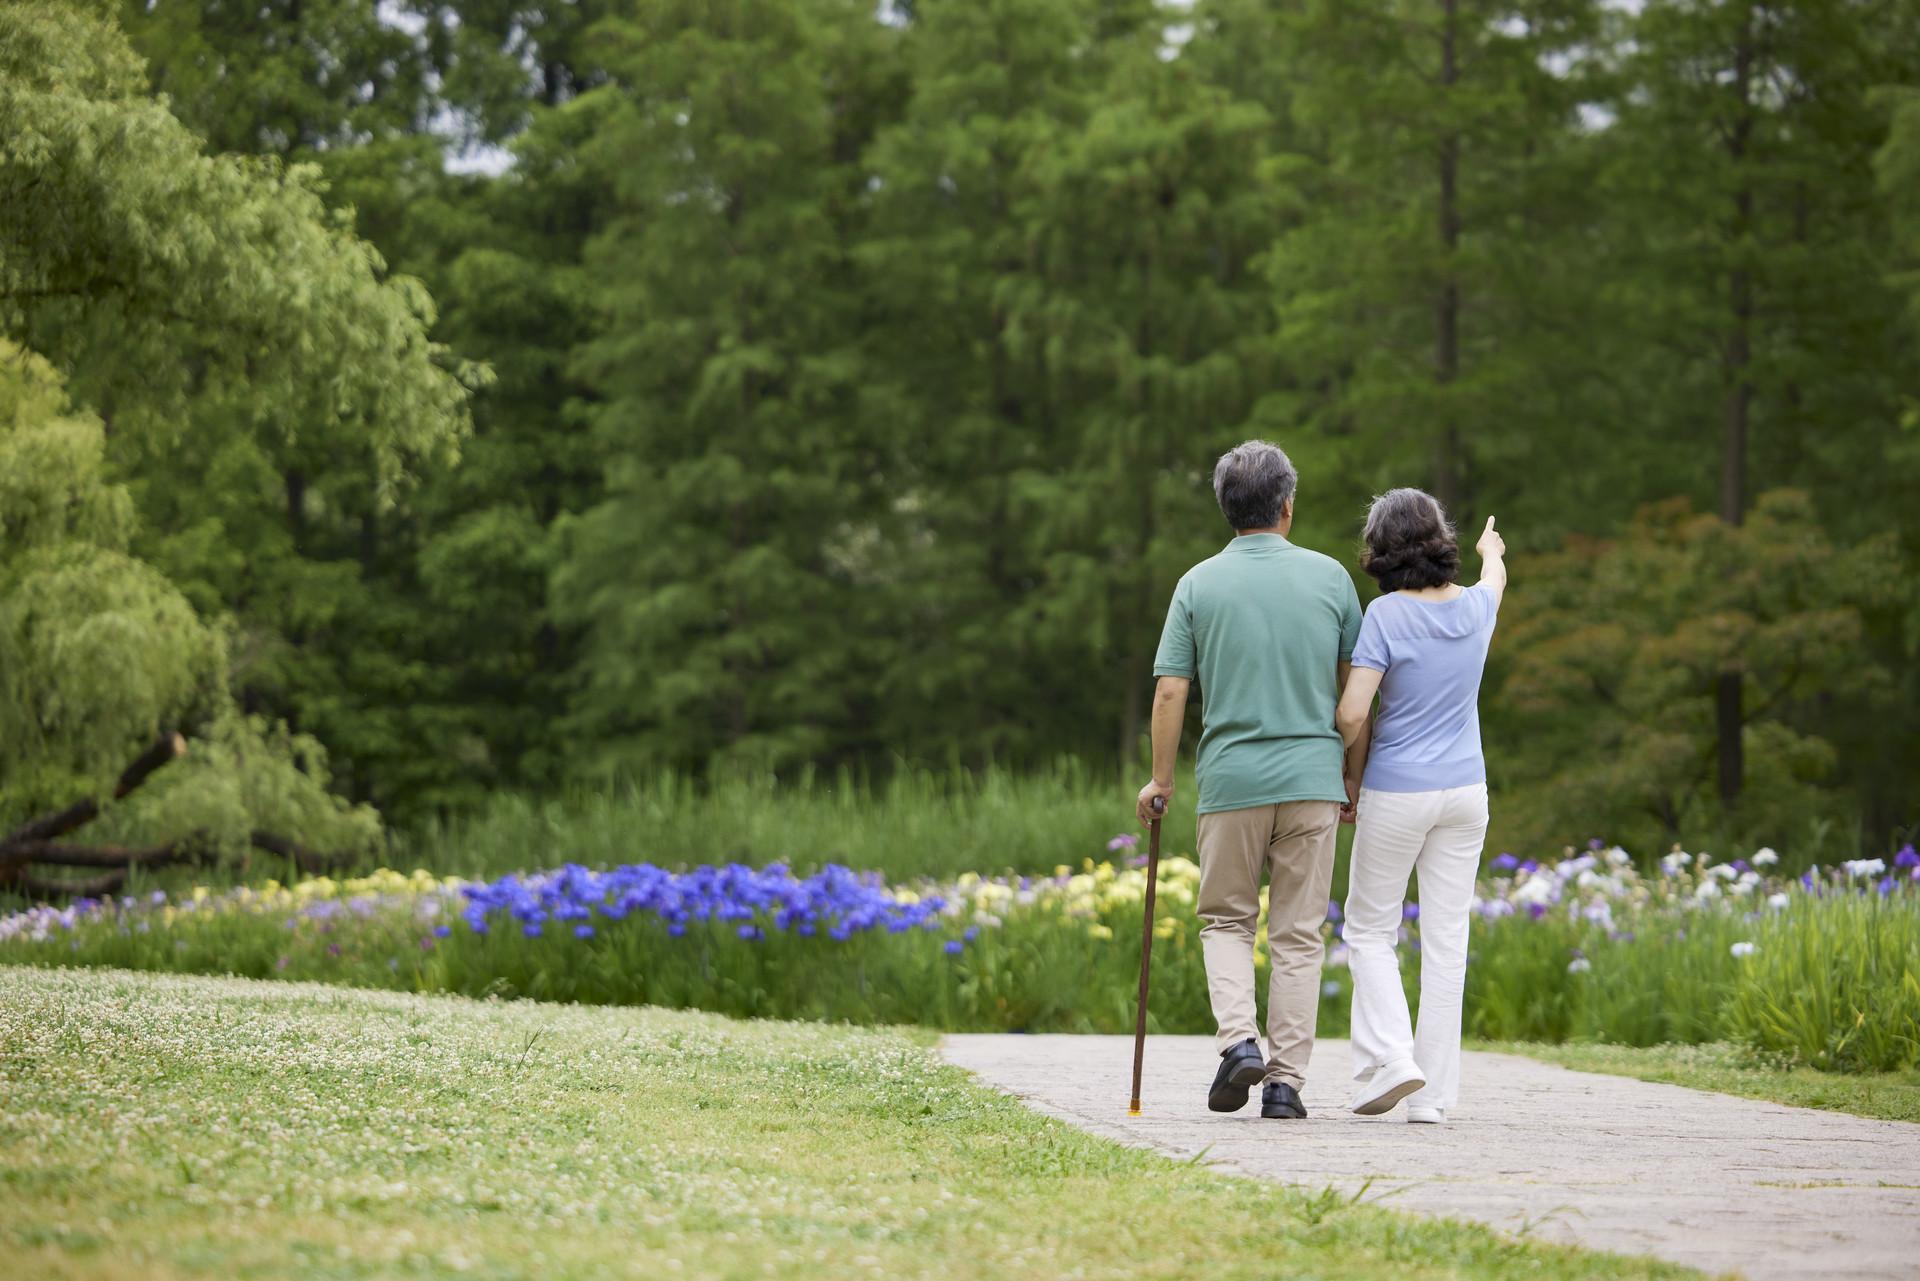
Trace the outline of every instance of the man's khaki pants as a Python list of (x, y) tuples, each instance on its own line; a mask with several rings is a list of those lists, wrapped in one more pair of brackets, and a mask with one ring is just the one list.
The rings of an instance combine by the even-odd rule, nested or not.
[(1324, 947), (1320, 929), (1326, 919), (1334, 860), (1339, 807), (1332, 801), (1297, 801), (1203, 814), (1198, 818), (1198, 851), (1201, 870), (1198, 911), (1212, 1009), (1217, 1022), (1216, 1049), (1221, 1051), (1257, 1035), (1255, 944), (1262, 870), (1269, 874), (1269, 986), (1267, 1079), (1301, 1087), (1312, 1049), (1317, 1018)]

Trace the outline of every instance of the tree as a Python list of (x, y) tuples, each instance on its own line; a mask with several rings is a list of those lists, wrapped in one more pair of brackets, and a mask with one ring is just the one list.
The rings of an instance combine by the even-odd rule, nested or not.
[(1581, 199), (1569, 178), (1582, 76), (1554, 72), (1596, 33), (1595, 6), (1576, 0), (1496, 6), (1471, 0), (1312, 0), (1282, 19), (1300, 139), (1285, 165), (1307, 214), (1279, 237), (1268, 264), (1280, 307), (1279, 343), (1294, 383), (1270, 411), (1290, 428), (1306, 430), (1303, 452), (1317, 472), (1346, 475), (1353, 499), (1393, 484), (1425, 482), (1456, 518), (1509, 502), (1526, 488), (1512, 476), (1514, 459), (1536, 443), (1532, 419), (1555, 395), (1544, 369), (1563, 366), (1586, 285), (1561, 259), (1578, 239)]
[[(1873, 198), (1872, 160), (1885, 128), (1865, 100), (1875, 85), (1915, 73), (1911, 6), (1895, 3), (1808, 2), (1720, 4), (1652, 3), (1632, 22), (1632, 50), (1621, 69), (1613, 105), (1618, 118), (1605, 141), (1608, 181), (1617, 202), (1615, 262), (1669, 360), (1645, 367), (1659, 388), (1649, 407), (1670, 434), (1669, 452), (1690, 456), (1718, 476), (1717, 512), (1731, 526), (1743, 522), (1756, 459), (1773, 483), (1800, 483), (1855, 507), (1896, 412), (1888, 377), (1901, 363), (1900, 301), (1884, 284), (1886, 230)], [(1718, 787), (1722, 805), (1735, 805), (1745, 784), (1742, 673), (1733, 663), (1717, 678)]]
[(412, 459), (453, 448), (466, 425), (464, 389), (426, 336), (433, 306), (415, 281), (381, 278), (378, 256), (329, 217), (315, 192), (313, 170), (203, 154), (197, 141), (146, 92), (139, 64), (117, 32), (60, 5), (27, 3), (0, 13), (0, 129), (9, 142), (0, 156), (0, 198), (10, 213), (0, 232), (0, 326), (74, 371), (74, 389), (99, 408), (113, 434), (134, 436), (133, 449), (162, 447), (190, 403), (236, 414), (266, 442), (293, 448), (365, 451), (374, 484), (388, 493), (403, 480)]
[(1114, 53), (1114, 70), (1086, 124), (1029, 157), (1031, 195), (1016, 212), (1032, 247), (1027, 270), (1004, 289), (1011, 317), (1008, 344), (1044, 388), (1038, 414), (1050, 446), (1025, 458), (1010, 478), (1016, 501), (1024, 507), (1048, 587), (1011, 619), (1039, 651), (1093, 666), (1088, 689), (1115, 730), (1121, 768), (1135, 765), (1153, 657), (1171, 590), (1183, 572), (1230, 537), (1211, 498), (1211, 470), (1219, 454), (1251, 433), (1247, 420), (1266, 382), (1271, 315), (1265, 284), (1252, 268), (1279, 218), (1278, 195), (1266, 176), (1271, 119), (1263, 109), (1208, 86), (1182, 58), (1162, 58), (1159, 31), (1148, 26)]
[[(325, 612), (326, 574), (287, 573), (290, 557), (254, 557), (229, 534), (233, 525), (259, 517), (257, 497), (285, 479), (290, 519), (281, 536), (296, 539), (306, 511), (299, 464), (302, 457), (351, 457), (368, 494), (390, 496), (401, 490), (421, 458), (452, 453), (467, 423), (462, 370), (426, 338), (432, 305), (416, 282), (385, 276), (379, 258), (324, 209), (311, 168), (204, 154), (197, 140), (146, 92), (142, 68), (119, 33), (76, 7), (23, 3), (0, 12), (0, 201), (9, 213), (0, 230), (0, 332), (71, 372), (71, 390), (100, 414), (108, 467), (129, 478), (126, 490), (145, 519), (126, 533), (141, 562), (175, 583), (201, 617), (217, 617), (234, 598), (277, 596), (310, 618)], [(242, 629), (231, 651), (240, 666), (275, 662), (276, 640)]]
[[(1836, 721), (1836, 704), (1884, 696), (1890, 677), (1868, 644), (1868, 616), (1907, 599), (1904, 569), (1893, 540), (1883, 535), (1852, 548), (1837, 546), (1821, 531), (1805, 493), (1774, 491), (1762, 496), (1745, 524), (1732, 525), (1676, 499), (1644, 508), (1619, 541), (1575, 539), (1559, 554), (1525, 558), (1516, 564), (1489, 689), (1496, 689), (1493, 742), (1510, 744), (1493, 762), (1510, 798), (1503, 838), (1524, 849), (1584, 835), (1626, 841), (1645, 856), (1675, 841), (1784, 842), (1845, 818), (1846, 800), (1819, 787), (1833, 772), (1838, 756), (1822, 729)], [(1717, 789), (1718, 688), (1728, 668), (1740, 673), (1746, 760), (1755, 785), (1748, 803), (1727, 806)]]
[(870, 373), (866, 413), (882, 421), (893, 502), (845, 542), (859, 549), (860, 582), (888, 599), (889, 624), (882, 630), (872, 739), (890, 748), (932, 758), (1016, 762), (1083, 745), (1066, 725), (1108, 713), (1087, 703), (1077, 683), (1048, 679), (1068, 659), (1012, 623), (1023, 608), (1046, 595), (1048, 576), (1032, 505), (1017, 494), (1011, 478), (1024, 469), (1061, 467), (1066, 442), (1049, 413), (1046, 373), (1013, 342), (1014, 298), (1032, 265), (1032, 246), (1020, 213), (1034, 198), (1033, 156), (1083, 128), (1111, 66), (1113, 47), (1098, 7), (1065, 0), (928, 0), (917, 5), (902, 48), (914, 89), (899, 121), (882, 129), (870, 152), (873, 219), (855, 251), (872, 311), (861, 339)]
[[(105, 437), (100, 419), (70, 410), (57, 375), (44, 359), (0, 339), (0, 624), (0, 882), (13, 879), (21, 859), (5, 842), (56, 836), (92, 820), (100, 805), (68, 806), (74, 797), (102, 791), (119, 774), (123, 795), (183, 749), (188, 760), (106, 817), (108, 838), (191, 840), (204, 851), (238, 854), (263, 830), (332, 851), (364, 852), (381, 841), (377, 817), (326, 793), (325, 754), (316, 743), (237, 712), (229, 697), (227, 635), (204, 620), (164, 574), (126, 552), (136, 519), (128, 490), (104, 477)], [(122, 774), (122, 766), (180, 725), (195, 730), (195, 737)], [(57, 822), (15, 828), (19, 818), (52, 810)], [(38, 850), (26, 861), (43, 861), (58, 851)]]
[[(178, 583), (203, 613), (236, 612), (243, 624), (235, 654), (246, 702), (291, 717), (306, 711), (288, 689), (310, 680), (314, 651), (301, 643), (326, 632), (352, 603), (361, 566), (377, 549), (378, 522), (428, 459), (451, 457), (468, 425), (467, 386), (482, 379), (427, 338), (434, 308), (417, 281), (389, 275), (378, 255), (324, 206), (320, 174), (310, 165), (202, 153), (201, 144), (147, 93), (141, 65), (117, 32), (71, 6), (24, 4), (0, 13), (0, 117), (11, 143), (0, 161), (0, 195), (11, 213), (0, 233), (0, 328), (70, 371), (74, 395), (99, 411), (109, 430), (109, 462), (126, 476), (143, 517), (134, 549)], [(346, 563), (303, 554), (344, 526)]]
[(831, 728), (847, 723), (865, 653), (850, 578), (834, 554), (835, 533), (878, 509), (874, 445), (859, 432), (860, 362), (852, 340), (859, 306), (848, 253), (866, 182), (856, 160), (897, 96), (886, 29), (841, 0), (730, 0), (714, 6), (655, 0), (606, 32), (620, 103), (594, 143), (595, 159), (616, 175), (620, 213), (587, 253), (610, 318), (606, 332), (583, 348), (580, 369), (603, 398), (595, 423), (606, 461), (607, 499), (568, 528), (566, 557), (554, 580), (561, 617), (585, 631), (575, 728), (600, 741), (596, 764), (797, 763), (831, 748)]

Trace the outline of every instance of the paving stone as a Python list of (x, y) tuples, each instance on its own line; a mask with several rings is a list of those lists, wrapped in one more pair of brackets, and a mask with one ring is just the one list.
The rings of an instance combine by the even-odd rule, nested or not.
[(1149, 1037), (1142, 1088), (1143, 1116), (1128, 1117), (1132, 1047), (1130, 1036), (952, 1035), (943, 1041), (944, 1057), (1042, 1111), (1107, 1137), (1187, 1158), (1206, 1150), (1206, 1162), (1240, 1174), (1354, 1192), (1403, 1210), (1473, 1219), (1513, 1232), (1621, 1252), (1646, 1253), (1713, 1272), (1738, 1273), (1754, 1281), (1793, 1278), (1920, 1278), (1920, 1125), (1860, 1118), (1568, 1069), (1513, 1055), (1471, 1052), (1464, 1055), (1461, 1103), (1441, 1126), (1407, 1124), (1404, 1105), (1380, 1118), (1361, 1118), (1343, 1110), (1352, 1089), (1347, 1041), (1318, 1040), (1303, 1098), (1310, 1113), (1305, 1121), (1262, 1120), (1256, 1090), (1243, 1112), (1208, 1113), (1203, 1099), (1217, 1063), (1209, 1037)]

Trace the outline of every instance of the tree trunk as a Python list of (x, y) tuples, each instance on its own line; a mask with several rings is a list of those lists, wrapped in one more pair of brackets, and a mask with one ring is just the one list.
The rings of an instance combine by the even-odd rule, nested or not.
[(1121, 723), (1118, 755), (1123, 778), (1130, 776), (1138, 765), (1138, 739), (1142, 729), (1142, 675), (1137, 655), (1129, 655), (1123, 666), (1126, 690)]
[[(1438, 230), (1442, 252), (1441, 280), (1436, 301), (1435, 383), (1443, 390), (1457, 379), (1459, 368), (1459, 329), (1460, 291), (1453, 264), (1460, 234), (1457, 198), (1459, 138), (1447, 133), (1441, 137), (1438, 150)], [(1444, 392), (1440, 399), (1441, 417), (1433, 444), (1434, 493), (1451, 516), (1459, 517), (1464, 498), (1458, 427)], [(1448, 91), (1457, 82), (1456, 45), (1457, 0), (1444, 0), (1445, 17), (1441, 33), (1440, 84)]]
[(304, 473), (297, 469), (289, 469), (284, 476), (285, 493), (289, 530), (296, 553), (303, 553), (306, 528), (305, 496), (308, 482)]
[[(1720, 516), (1728, 526), (1738, 527), (1744, 520), (1750, 403), (1752, 398), (1750, 329), (1753, 306), (1751, 274), (1743, 263), (1736, 262), (1728, 273), (1729, 328), (1723, 350), (1723, 378), (1724, 384)], [(1742, 675), (1737, 665), (1720, 673), (1716, 685), (1716, 720), (1718, 739), (1718, 792), (1724, 807), (1736, 804), (1742, 791), (1744, 777)], [(1736, 170), (1744, 166), (1753, 119), (1749, 80), (1753, 56), (1748, 31), (1735, 55), (1736, 89), (1743, 111), (1725, 136), (1729, 157)], [(1735, 198), (1735, 219), (1728, 238), (1737, 253), (1742, 252), (1752, 224), (1753, 202), (1752, 188), (1742, 185)]]

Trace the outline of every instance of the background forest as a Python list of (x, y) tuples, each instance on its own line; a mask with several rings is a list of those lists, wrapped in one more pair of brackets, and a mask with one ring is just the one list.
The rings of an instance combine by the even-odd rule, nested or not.
[(1393, 484), (1429, 486), (1468, 528), (1495, 514), (1518, 559), (1484, 698), (1499, 848), (1611, 838), (1649, 855), (1678, 840), (1770, 841), (1804, 862), (1903, 838), (1920, 807), (1920, 2), (1600, 4), (1582, 0), (911, 0), (30, 0), (0, 13), (0, 826), (101, 790), (162, 732), (184, 731), (187, 756), (105, 815), (110, 835), (241, 849), (262, 828), (324, 850), (375, 849), (387, 831), (457, 818), (504, 792), (536, 797), (669, 772), (693, 781), (915, 770), (1066, 773), (1098, 784), (1137, 774), (1151, 657), (1172, 583), (1227, 538), (1207, 485), (1213, 458), (1249, 435), (1281, 442), (1302, 471), (1296, 540), (1350, 563), (1365, 499)]

